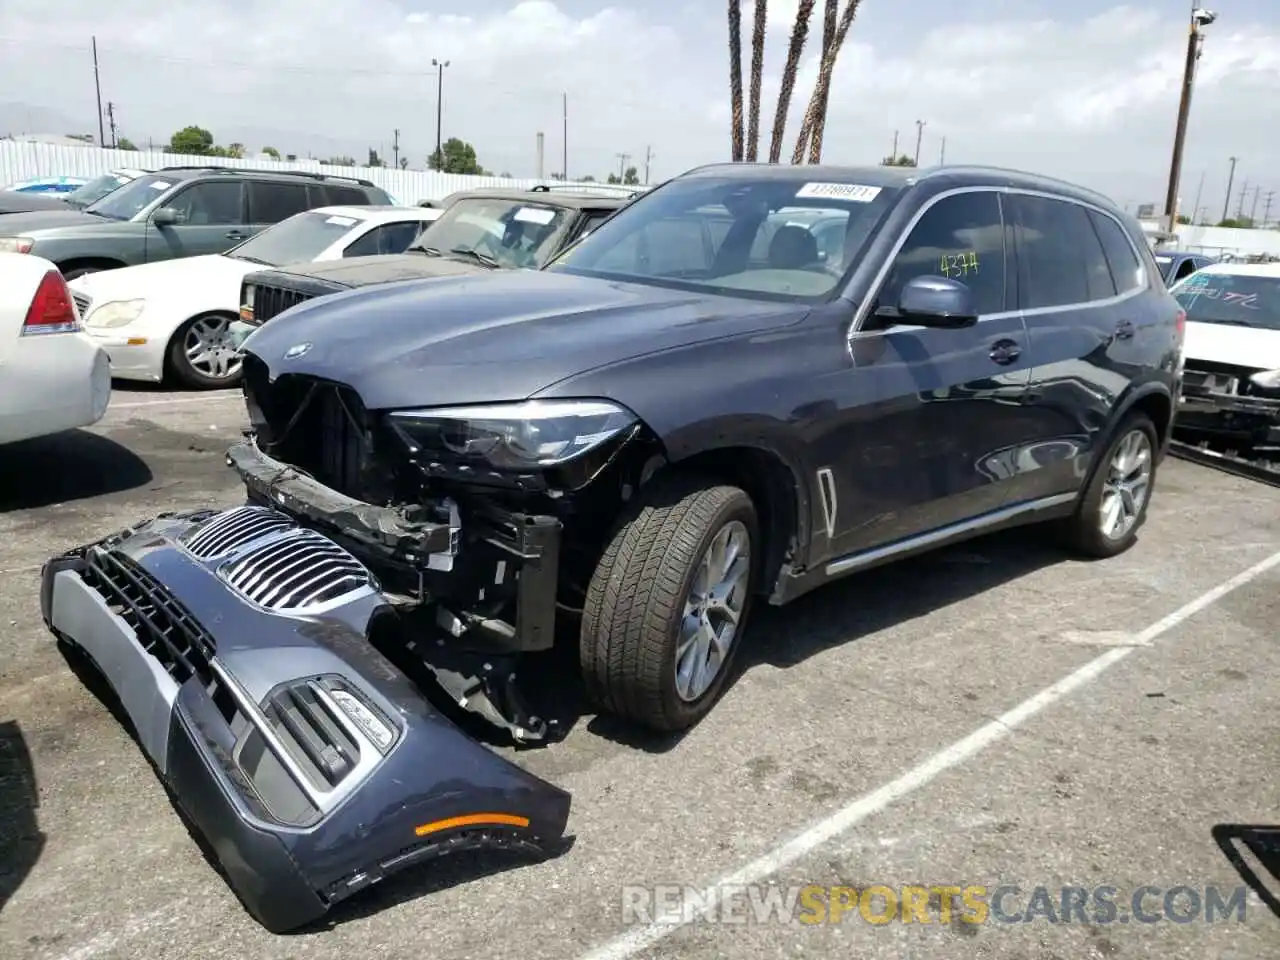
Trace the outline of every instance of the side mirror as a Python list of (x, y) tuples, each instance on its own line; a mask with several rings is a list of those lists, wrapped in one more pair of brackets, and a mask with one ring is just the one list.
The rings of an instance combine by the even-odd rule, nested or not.
[(971, 289), (959, 281), (939, 276), (918, 276), (907, 282), (900, 295), (898, 310), (901, 321), (921, 326), (945, 328), (962, 328), (977, 323), (978, 316)]
[(170, 207), (165, 207), (157, 210), (153, 213), (151, 218), (153, 223), (158, 226), (165, 226), (183, 223), (185, 217), (180, 210)]

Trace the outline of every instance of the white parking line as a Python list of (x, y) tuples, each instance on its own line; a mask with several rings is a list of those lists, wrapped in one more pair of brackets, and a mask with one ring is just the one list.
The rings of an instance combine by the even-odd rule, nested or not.
[(637, 926), (585, 955), (579, 960), (626, 960), (660, 942), (685, 925), (717, 908), (722, 891), (761, 881), (810, 854), (824, 844), (855, 828), (863, 821), (933, 781), (936, 777), (972, 758), (1051, 705), (1094, 680), (1111, 667), (1154, 641), (1202, 610), (1280, 564), (1280, 551), (1200, 596), (1134, 636), (1131, 646), (1114, 647), (999, 717), (937, 753), (893, 781), (857, 799), (830, 816), (806, 828), (794, 838), (712, 884), (691, 901), (665, 914), (658, 914), (650, 924)]
[(185, 397), (121, 403), (110, 402), (106, 412), (113, 410), (168, 405), (179, 405), (201, 403), (215, 400), (238, 399), (244, 395), (238, 390), (225, 390), (223, 391), (213, 391), (194, 397)]

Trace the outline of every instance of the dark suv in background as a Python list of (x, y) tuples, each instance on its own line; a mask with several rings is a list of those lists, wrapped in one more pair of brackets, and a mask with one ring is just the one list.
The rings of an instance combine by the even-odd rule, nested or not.
[(632, 188), (616, 191), (569, 186), (557, 189), (548, 185), (526, 190), (498, 188), (459, 192), (443, 200), (444, 213), (425, 230), (404, 255), (364, 257), (361, 262), (309, 263), (247, 274), (241, 286), (241, 320), (258, 326), (300, 302), (346, 290), (403, 280), (482, 273), (493, 269), (540, 268), (597, 227), (638, 194)]
[(0, 218), (0, 252), (32, 253), (56, 263), (67, 279), (95, 271), (196, 255), (222, 253), (266, 227), (305, 210), (328, 205), (389, 205), (394, 202), (386, 192), (369, 181), (299, 171), (281, 172), (221, 167), (191, 166), (166, 168), (134, 179), (82, 210), (69, 209), (13, 214)]

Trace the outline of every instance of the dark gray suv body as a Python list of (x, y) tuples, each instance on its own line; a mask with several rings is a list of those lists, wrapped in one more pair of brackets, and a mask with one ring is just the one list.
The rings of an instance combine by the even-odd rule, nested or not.
[(271, 225), (307, 209), (331, 205), (392, 205), (392, 200), (385, 191), (368, 181), (298, 171), (283, 172), (197, 166), (166, 168), (134, 180), (81, 211), (68, 209), (6, 215), (0, 222), (0, 252), (34, 253), (57, 264), (67, 279), (90, 272), (190, 256), (221, 253)]

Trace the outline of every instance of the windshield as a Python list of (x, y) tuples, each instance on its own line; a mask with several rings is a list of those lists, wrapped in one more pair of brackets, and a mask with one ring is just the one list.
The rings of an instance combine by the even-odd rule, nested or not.
[(815, 183), (774, 174), (755, 179), (694, 177), (670, 182), (625, 207), (548, 268), (555, 271), (683, 289), (786, 302), (819, 302), (832, 293), (899, 192), (898, 188), (871, 186), (855, 182)]
[(572, 214), (568, 209), (517, 198), (466, 198), (451, 203), (436, 220), (429, 225), (410, 248), (441, 256), (472, 256), (505, 268), (540, 268), (556, 250), (552, 240)]
[(118, 220), (130, 220), (175, 184), (175, 180), (159, 175), (146, 175), (138, 178), (107, 194), (99, 200), (86, 208), (86, 212)]
[(322, 212), (308, 211), (293, 216), (265, 229), (225, 254), (234, 258), (272, 266), (311, 261), (354, 228), (361, 220), (353, 216), (327, 214)]
[(132, 178), (121, 174), (108, 173), (91, 180), (83, 186), (66, 195), (64, 199), (66, 203), (78, 208), (86, 207), (120, 187), (130, 182)]
[(1187, 313), (1187, 318), (1190, 322), (1241, 326), (1280, 331), (1280, 276), (1265, 276), (1219, 273), (1201, 271), (1180, 282), (1171, 291)]

